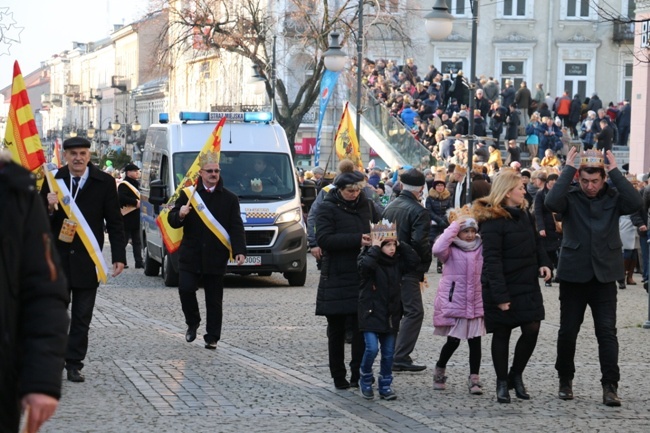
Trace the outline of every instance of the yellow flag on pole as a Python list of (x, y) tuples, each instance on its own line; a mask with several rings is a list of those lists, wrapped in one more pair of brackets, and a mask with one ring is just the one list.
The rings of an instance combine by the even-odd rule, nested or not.
[(360, 149), (348, 104), (347, 101), (335, 137), (335, 147), (337, 156), (340, 160), (349, 159), (359, 168), (363, 171), (363, 164), (361, 158)]
[(36, 174), (39, 190), (44, 178), (42, 166), (46, 161), (45, 156), (31, 107), (24, 80), (18, 62), (14, 61), (12, 92), (4, 141), (4, 145), (11, 153), (13, 161)]
[(161, 211), (159, 215), (156, 219), (156, 223), (161, 231), (162, 237), (166, 248), (169, 253), (175, 252), (180, 246), (183, 235), (183, 228), (176, 229), (170, 226), (168, 220), (168, 214), (174, 205), (184, 187), (195, 186), (199, 178), (199, 172), (201, 167), (199, 161), (201, 156), (206, 153), (212, 151), (220, 152), (222, 128), (226, 121), (226, 117), (223, 117), (208, 138), (204, 146), (191, 166), (188, 170), (183, 180), (179, 184), (175, 192)]

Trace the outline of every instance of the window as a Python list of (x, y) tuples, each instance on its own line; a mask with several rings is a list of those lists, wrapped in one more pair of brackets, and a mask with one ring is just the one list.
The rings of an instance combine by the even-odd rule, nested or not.
[(564, 89), (571, 98), (577, 93), (582, 101), (586, 96), (588, 65), (585, 63), (566, 63), (564, 66)]
[(565, 18), (569, 19), (582, 18), (588, 18), (592, 15), (590, 8), (590, 0), (564, 0), (563, 4), (564, 14)]
[(632, 83), (633, 67), (633, 63), (626, 63), (624, 66), (624, 90), (623, 88), (624, 95), (624, 99), (631, 101), (632, 93)]
[(401, 0), (377, 0), (379, 6), (379, 10), (383, 12), (395, 13), (399, 11), (399, 1)]
[(524, 61), (502, 61), (501, 66), (501, 89), (505, 89), (505, 83), (506, 79), (510, 79), (513, 83), (513, 86), (515, 90), (519, 89), (521, 84), (525, 79), (525, 68)]
[(503, 17), (522, 17), (526, 16), (526, 0), (503, 0)]
[(455, 75), (458, 71), (463, 69), (463, 62), (461, 61), (442, 61), (441, 64), (441, 73), (448, 73), (453, 72)]
[(464, 16), (467, 15), (471, 15), (471, 9), (470, 0), (446, 0), (447, 6), (451, 14), (456, 16), (460, 15)]

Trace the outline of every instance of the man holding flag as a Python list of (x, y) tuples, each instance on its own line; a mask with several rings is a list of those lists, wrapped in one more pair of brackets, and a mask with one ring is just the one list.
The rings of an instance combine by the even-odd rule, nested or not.
[(239, 266), (245, 262), (246, 249), (245, 234), (238, 197), (223, 186), (223, 181), (220, 176), (220, 128), (209, 138), (215, 143), (204, 150), (198, 156), (200, 169), (196, 184), (183, 189), (167, 217), (171, 228), (184, 228), (179, 250), (179, 295), (187, 326), (186, 342), (194, 342), (201, 319), (196, 294), (201, 276), (204, 286), (207, 315), (206, 332), (204, 339), (206, 348), (214, 350), (221, 337), (223, 297), (223, 279), (229, 259), (234, 259)]
[(72, 297), (71, 310), (71, 322), (66, 357), (67, 380), (82, 383), (85, 379), (81, 372), (87, 351), (89, 326), (91, 322), (99, 281), (106, 282), (109, 271), (102, 252), (104, 241), (104, 222), (109, 236), (113, 266), (113, 278), (121, 273), (126, 262), (124, 231), (117, 192), (114, 179), (90, 163), (90, 141), (81, 137), (74, 137), (63, 141), (65, 166), (54, 172), (46, 171), (47, 181), (40, 192), (49, 210), (52, 233), (57, 238), (56, 245), (68, 282), (68, 287)]

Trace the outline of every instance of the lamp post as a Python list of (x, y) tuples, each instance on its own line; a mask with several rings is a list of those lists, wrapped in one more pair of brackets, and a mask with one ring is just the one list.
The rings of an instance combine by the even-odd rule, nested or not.
[[(471, 174), (474, 146), (474, 114), (476, 83), (474, 82), (476, 74), (476, 59), (477, 37), (478, 14), (479, 0), (470, 0), (470, 5), (472, 13), (472, 31), (470, 53), (469, 102), (468, 110), (469, 114), (468, 143), (468, 174), (466, 178), (466, 204), (471, 203)], [(425, 16), (426, 22), (426, 30), (431, 39), (442, 39), (448, 36), (451, 32), (453, 24), (453, 16), (449, 14), (448, 9), (444, 0), (437, 0), (433, 8), (432, 12)]]
[[(361, 121), (361, 115), (362, 111), (361, 106), (362, 66), (363, 58), (363, 0), (359, 0), (358, 7), (358, 32), (356, 40), (357, 48), (357, 68), (356, 72), (357, 76), (356, 103), (356, 137), (359, 144), (361, 143), (360, 129)], [(329, 70), (336, 72), (343, 70), (345, 63), (345, 54), (342, 50), (338, 40), (339, 36), (339, 32), (330, 33), (331, 41), (327, 51), (323, 54), (325, 67)]]
[[(274, 119), (275, 117), (275, 107), (276, 109), (275, 100), (276, 74), (276, 42), (277, 36), (273, 36), (271, 73), (271, 96), (270, 94), (271, 111)], [(254, 72), (247, 83), (253, 86), (253, 91), (256, 95), (260, 95), (264, 92), (266, 84), (268, 80), (264, 76), (260, 74), (260, 67), (255, 64), (252, 67)]]

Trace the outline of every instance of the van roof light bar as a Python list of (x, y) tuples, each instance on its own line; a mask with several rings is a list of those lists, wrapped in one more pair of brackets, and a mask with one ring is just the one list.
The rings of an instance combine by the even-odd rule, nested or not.
[(182, 122), (193, 121), (217, 121), (224, 117), (231, 122), (243, 122), (248, 123), (252, 122), (267, 123), (272, 121), (273, 117), (271, 112), (180, 112), (179, 117)]

